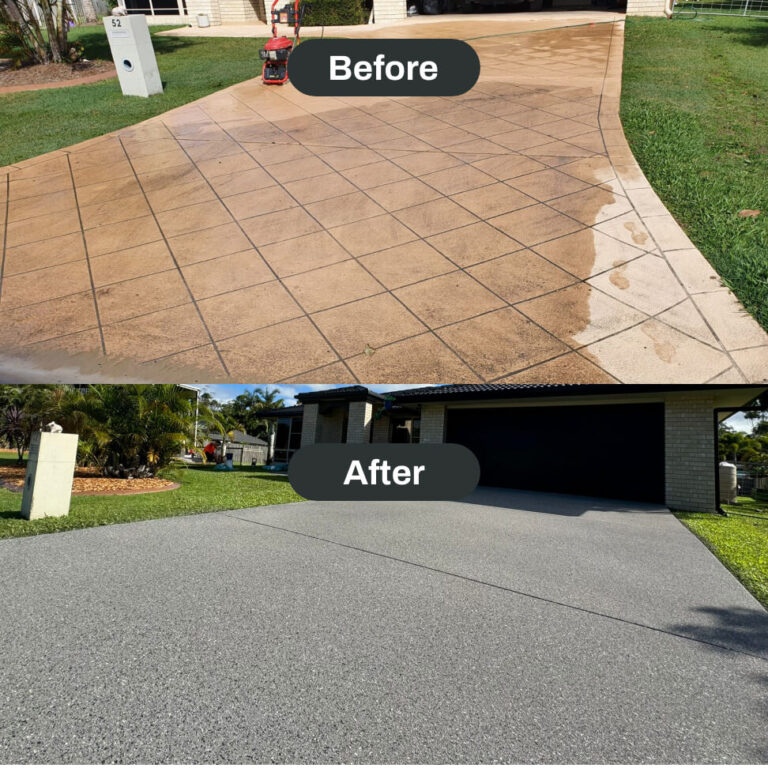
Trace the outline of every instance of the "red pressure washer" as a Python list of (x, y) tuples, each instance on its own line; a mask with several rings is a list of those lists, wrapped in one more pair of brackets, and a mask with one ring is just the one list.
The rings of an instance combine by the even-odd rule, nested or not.
[[(300, 42), (299, 34), (305, 11), (310, 7), (300, 0), (295, 0), (277, 11), (276, 7), (279, 0), (274, 0), (271, 7), (272, 37), (259, 52), (260, 57), (264, 62), (262, 77), (265, 84), (283, 84), (288, 80), (287, 61), (292, 50)], [(277, 23), (293, 25), (294, 29), (294, 39), (277, 35)]]

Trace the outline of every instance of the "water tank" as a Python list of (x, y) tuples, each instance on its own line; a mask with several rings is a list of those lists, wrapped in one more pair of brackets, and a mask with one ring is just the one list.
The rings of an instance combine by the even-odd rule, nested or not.
[(735, 503), (737, 498), (737, 469), (734, 464), (727, 462), (719, 462), (719, 478), (720, 496), (719, 503), (731, 504)]

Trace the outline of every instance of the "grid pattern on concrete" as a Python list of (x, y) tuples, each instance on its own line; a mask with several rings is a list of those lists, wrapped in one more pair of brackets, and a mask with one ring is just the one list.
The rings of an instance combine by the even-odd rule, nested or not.
[[(289, 86), (271, 89), (251, 80), (143, 124), (25, 163), (6, 173), (0, 200), (5, 209), (0, 314), (3, 347), (21, 346), (42, 360), (52, 351), (197, 369), (209, 380), (349, 381), (741, 381), (758, 369), (767, 337), (741, 309), (689, 242), (662, 242), (641, 217), (642, 195), (625, 190), (608, 150), (623, 141), (616, 109), (606, 116), (600, 102), (606, 83), (620, 71), (615, 23), (533, 33), (476, 38), (472, 42), (481, 58), (483, 78), (467, 95), (449, 99), (309, 99)], [(478, 20), (425, 27), (427, 35), (471, 37), (485, 28)], [(699, 289), (679, 277), (687, 268), (696, 273)], [(717, 327), (707, 315), (711, 306), (716, 318), (735, 317)]]

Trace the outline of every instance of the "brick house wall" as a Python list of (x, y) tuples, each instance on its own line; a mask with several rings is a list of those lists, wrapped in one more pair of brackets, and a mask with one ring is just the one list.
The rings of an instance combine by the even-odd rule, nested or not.
[(372, 443), (388, 443), (390, 439), (389, 431), (390, 429), (390, 420), (388, 416), (384, 416), (373, 420)]
[(373, 9), (374, 23), (379, 24), (385, 22), (401, 21), (407, 18), (407, 0), (373, 0)]
[(626, 14), (629, 16), (655, 16), (657, 17), (664, 16), (664, 9), (665, 5), (664, 0), (628, 0)]
[(693, 393), (668, 394), (665, 399), (665, 493), (666, 503), (670, 508), (695, 512), (714, 512), (716, 507), (715, 469), (716, 443), (713, 415), (714, 405), (712, 396), (705, 392)]
[(317, 431), (319, 416), (319, 405), (316, 403), (304, 404), (303, 411), (302, 429), (301, 440), (301, 446), (311, 445), (317, 443)]
[(444, 442), (445, 436), (445, 406), (442, 404), (423, 404), (421, 408), (421, 426), (420, 441), (423, 443), (440, 443)]
[(351, 402), (349, 405), (349, 413), (347, 433), (347, 443), (371, 443), (372, 431), (373, 405), (368, 402)]
[[(714, 426), (714, 397), (709, 392), (681, 392), (664, 394), (665, 414), (664, 423), (665, 504), (673, 509), (697, 512), (712, 512), (716, 510), (716, 482), (715, 478), (716, 432)], [(390, 418), (373, 419), (373, 404), (350, 402), (347, 443), (385, 443), (389, 441)], [(307, 404), (304, 408), (302, 446), (319, 442), (338, 442), (340, 438), (340, 420), (336, 426), (328, 416), (318, 416), (318, 404)], [(441, 403), (424, 403), (421, 407), (421, 443), (439, 443), (445, 441), (446, 406)], [(333, 414), (341, 413), (343, 409), (336, 409)], [(337, 432), (328, 431), (337, 427)]]
[(262, 0), (226, 0), (211, 0), (211, 2), (220, 2), (222, 23), (235, 23), (252, 22), (266, 19), (268, 14), (264, 15), (264, 4)]
[(342, 443), (344, 422), (347, 415), (345, 406), (339, 406), (326, 413), (320, 414), (317, 421), (316, 442), (321, 443)]
[(196, 18), (197, 14), (207, 14), (211, 25), (221, 25), (221, 12), (219, 0), (187, 0), (187, 13), (190, 18), (190, 22), (194, 25), (198, 24)]

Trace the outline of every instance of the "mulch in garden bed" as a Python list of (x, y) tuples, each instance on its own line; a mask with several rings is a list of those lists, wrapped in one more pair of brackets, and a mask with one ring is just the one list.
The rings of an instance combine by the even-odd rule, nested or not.
[[(77, 467), (73, 481), (73, 495), (117, 495), (158, 492), (178, 488), (180, 484), (161, 478), (137, 478), (133, 479), (107, 478), (100, 475), (97, 468), (83, 467)], [(7, 467), (0, 467), (0, 485), (8, 490), (20, 493), (23, 489), (26, 469), (22, 467)]]
[(115, 68), (112, 61), (98, 60), (78, 62), (74, 65), (65, 63), (59, 64), (33, 64), (25, 65), (18, 69), (13, 68), (10, 60), (0, 59), (0, 89), (15, 89), (23, 87), (31, 89), (67, 85), (76, 85), (82, 82), (87, 82), (115, 75)]

